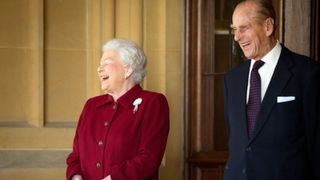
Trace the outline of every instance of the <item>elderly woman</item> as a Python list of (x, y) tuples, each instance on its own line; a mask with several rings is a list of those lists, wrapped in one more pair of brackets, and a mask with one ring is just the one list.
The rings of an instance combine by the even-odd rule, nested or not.
[(150, 180), (154, 180), (158, 179), (158, 172), (165, 149), (169, 128), (169, 110), (167, 101), (164, 95), (157, 93), (143, 90), (139, 85), (145, 76), (145, 72), (146, 58), (143, 52), (136, 44), (131, 41), (122, 39), (113, 39), (103, 46), (103, 54), (97, 71), (101, 83), (101, 87), (105, 94), (100, 96), (94, 97), (87, 101), (80, 116), (74, 139), (73, 150), (67, 158), (67, 179), (70, 180), (82, 179), (87, 180), (120, 180), (129, 179), (142, 180), (146, 179)]

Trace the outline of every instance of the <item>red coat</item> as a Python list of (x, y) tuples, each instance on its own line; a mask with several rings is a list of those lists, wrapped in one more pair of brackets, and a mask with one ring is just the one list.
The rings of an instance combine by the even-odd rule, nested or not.
[[(116, 101), (115, 103), (110, 95), (104, 95), (92, 98), (87, 101), (81, 114), (74, 139), (73, 150), (67, 158), (67, 179), (70, 179), (73, 174), (80, 174), (86, 180), (100, 180), (109, 175), (111, 175), (112, 180), (120, 180), (129, 179), (142, 180), (146, 179), (154, 180), (158, 180), (158, 171), (165, 149), (169, 128), (169, 110), (167, 101), (164, 95), (157, 93), (142, 90), (140, 86), (136, 85)], [(133, 103), (137, 98), (141, 98), (142, 102), (138, 107), (135, 113)]]

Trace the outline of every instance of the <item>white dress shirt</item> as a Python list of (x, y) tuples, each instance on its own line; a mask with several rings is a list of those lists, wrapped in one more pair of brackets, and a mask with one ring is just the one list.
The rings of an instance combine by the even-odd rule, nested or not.
[[(270, 82), (276, 66), (280, 57), (281, 49), (282, 48), (278, 40), (274, 48), (264, 56), (261, 60), (265, 62), (265, 63), (258, 71), (261, 78), (261, 101), (262, 101), (265, 95), (267, 89)], [(250, 77), (251, 71), (255, 62), (255, 60), (251, 59), (251, 63), (248, 77), (247, 94), (246, 102), (248, 103), (250, 86)]]

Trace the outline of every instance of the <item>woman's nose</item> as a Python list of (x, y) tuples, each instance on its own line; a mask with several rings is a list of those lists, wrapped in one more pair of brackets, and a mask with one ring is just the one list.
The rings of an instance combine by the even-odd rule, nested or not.
[(102, 69), (100, 64), (97, 69), (97, 73), (101, 73)]

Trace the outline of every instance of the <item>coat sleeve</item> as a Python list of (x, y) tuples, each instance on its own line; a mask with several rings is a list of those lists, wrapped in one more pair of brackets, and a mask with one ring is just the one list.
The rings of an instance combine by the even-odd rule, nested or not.
[(81, 124), (85, 116), (85, 113), (88, 106), (88, 102), (87, 102), (84, 107), (81, 113), (77, 126), (75, 134), (73, 143), (73, 147), (72, 151), (67, 158), (66, 163), (67, 163), (66, 178), (68, 180), (70, 180), (71, 179), (73, 175), (77, 174), (82, 175), (80, 162), (79, 151), (78, 136), (79, 138), (79, 130), (81, 126)]
[(150, 101), (146, 107), (143, 117), (142, 123), (141, 138), (138, 151), (136, 156), (131, 159), (115, 165), (111, 166), (110, 173), (112, 180), (123, 179), (148, 179), (148, 177), (157, 176), (158, 169), (161, 163), (162, 158), (165, 150), (169, 129), (169, 109), (167, 101), (164, 95), (156, 95), (150, 99)]
[(67, 158), (67, 169), (66, 176), (67, 180), (70, 180), (73, 175), (77, 174), (82, 175), (81, 170), (79, 155), (78, 148), (78, 133), (76, 132), (74, 139), (73, 146), (73, 150), (69, 155)]
[(309, 159), (311, 170), (312, 175), (314, 180), (320, 179), (320, 163), (319, 165), (320, 159), (320, 103), (320, 67), (318, 63), (317, 65), (307, 72), (308, 76), (305, 78), (306, 88), (304, 92), (304, 117), (306, 121), (306, 129), (307, 143)]

